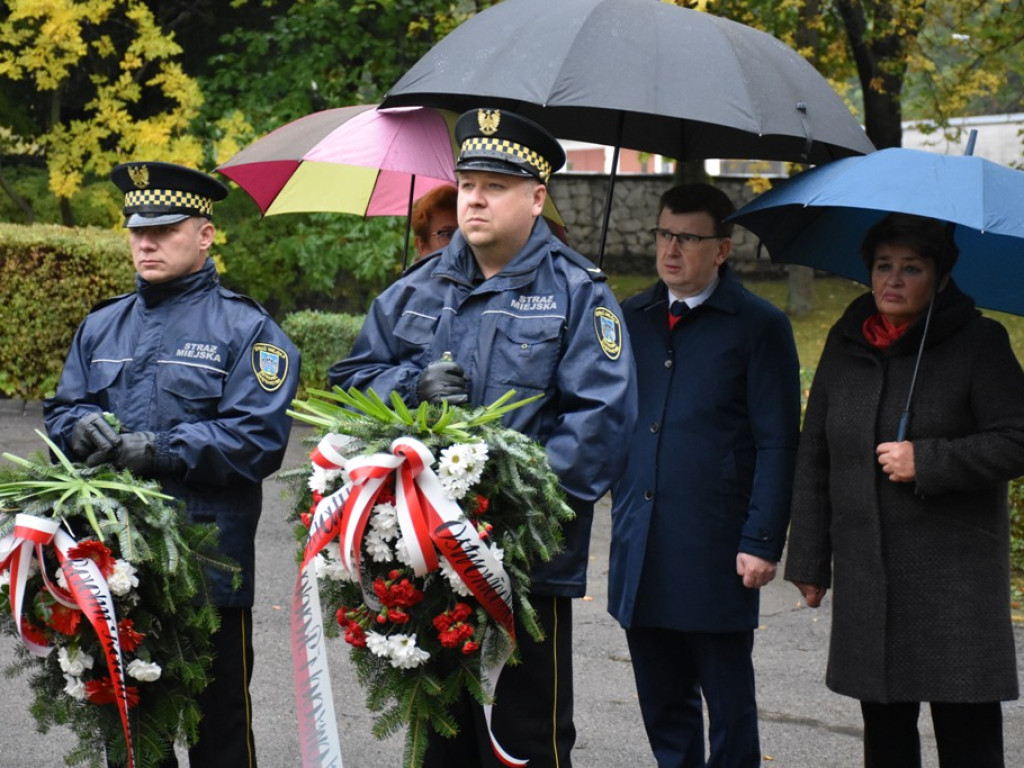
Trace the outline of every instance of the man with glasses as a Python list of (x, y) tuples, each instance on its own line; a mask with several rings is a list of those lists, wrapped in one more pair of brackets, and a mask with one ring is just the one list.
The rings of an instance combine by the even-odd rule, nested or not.
[[(785, 540), (800, 413), (799, 365), (790, 323), (784, 313), (744, 288), (725, 263), (731, 249), (732, 225), (725, 220), (735, 209), (726, 194), (708, 184), (675, 186), (662, 196), (656, 225), (652, 230), (659, 281), (653, 288), (623, 303), (623, 313), (636, 360), (640, 413), (630, 440), (626, 472), (613, 488), (613, 522), (609, 579), (609, 610), (626, 630), (642, 713), (650, 744), (660, 768), (753, 768), (761, 765), (752, 659), (753, 631), (758, 625), (759, 589), (774, 578)], [(705, 763), (702, 695), (708, 707), (710, 755)]]

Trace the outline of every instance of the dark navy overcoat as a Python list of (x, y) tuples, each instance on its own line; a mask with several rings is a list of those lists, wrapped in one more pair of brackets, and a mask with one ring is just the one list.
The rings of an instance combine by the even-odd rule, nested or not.
[(787, 527), (800, 412), (799, 366), (790, 323), (784, 313), (752, 293), (723, 264), (719, 284), (709, 299), (669, 331), (666, 286), (662, 283), (624, 303), (623, 310), (638, 370), (639, 415), (632, 436), (626, 472), (613, 488), (613, 524), (609, 580), (609, 611), (624, 627), (655, 626), (684, 631), (739, 631), (757, 627), (758, 592), (744, 587), (736, 571), (736, 553), (745, 552), (776, 561), (781, 557)]

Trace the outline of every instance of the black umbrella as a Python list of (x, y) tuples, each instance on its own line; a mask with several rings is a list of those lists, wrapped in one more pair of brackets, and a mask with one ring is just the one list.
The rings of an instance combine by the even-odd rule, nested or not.
[[(624, 146), (684, 160), (711, 158), (750, 158), (818, 163), (874, 150), (863, 129), (828, 83), (801, 55), (770, 35), (726, 19), (653, 0), (505, 0), (468, 20), (439, 42), (404, 75), (385, 97), (383, 106), (426, 105), (461, 111), (480, 106), (495, 106), (516, 111), (539, 122), (557, 136), (613, 146), (616, 151)], [(609, 186), (601, 239), (602, 255), (612, 191)]]

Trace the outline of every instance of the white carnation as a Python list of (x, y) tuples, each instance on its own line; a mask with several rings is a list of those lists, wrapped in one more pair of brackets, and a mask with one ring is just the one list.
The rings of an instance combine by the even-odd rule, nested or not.
[(439, 558), (440, 570), (442, 574), (447, 581), (452, 591), (461, 596), (470, 596), (471, 592), (448, 560), (442, 556)]
[(117, 596), (123, 596), (129, 593), (131, 589), (137, 587), (139, 583), (134, 566), (124, 560), (118, 559), (115, 563), (114, 571), (108, 579), (107, 582), (111, 592)]
[(344, 470), (340, 469), (326, 469), (314, 464), (308, 482), (308, 486), (310, 490), (325, 495), (329, 489), (333, 489), (338, 483), (339, 478), (343, 478), (345, 474)]
[(146, 662), (140, 659), (135, 659), (127, 665), (126, 670), (130, 676), (141, 682), (151, 682), (159, 679), (162, 673), (161, 667), (156, 662)]
[(5, 570), (0, 573), (0, 588), (9, 585), (10, 581), (10, 574), (9, 570)]
[(323, 551), (314, 558), (314, 567), (317, 578), (325, 578), (335, 581), (353, 582), (355, 579), (351, 572), (341, 563), (340, 552), (340, 546), (336, 541), (332, 541), (324, 547)]
[(58, 659), (61, 670), (68, 676), (75, 677), (80, 677), (84, 671), (92, 668), (94, 663), (94, 659), (91, 655), (76, 648), (60, 647), (58, 651)]
[(84, 682), (80, 678), (68, 675), (65, 675), (66, 684), (63, 690), (70, 697), (79, 701), (86, 701), (86, 695)]
[(403, 536), (397, 539), (394, 545), (394, 551), (396, 559), (405, 566), (412, 568), (413, 564), (409, 549)]
[(394, 557), (394, 553), (386, 540), (376, 531), (371, 531), (365, 535), (364, 546), (364, 550), (375, 563), (388, 563), (393, 561)]
[(383, 503), (375, 505), (370, 521), (371, 529), (376, 532), (384, 539), (394, 539), (398, 534), (398, 526), (397, 511), (394, 505), (390, 503)]

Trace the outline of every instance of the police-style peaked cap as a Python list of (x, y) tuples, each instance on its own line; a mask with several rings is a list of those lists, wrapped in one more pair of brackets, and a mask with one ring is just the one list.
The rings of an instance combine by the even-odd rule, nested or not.
[(551, 174), (561, 168), (565, 161), (565, 153), (558, 141), (545, 128), (524, 117), (504, 110), (483, 108), (469, 111), (460, 116), (455, 125), (455, 136), (460, 152), (456, 166), (457, 171), (473, 170), (534, 177), (546, 184)]
[(159, 162), (130, 162), (116, 166), (111, 172), (110, 179), (125, 195), (124, 210), (125, 220), (124, 227), (129, 228), (170, 225), (194, 216), (212, 218), (213, 202), (225, 199), (229, 190), (218, 180), (204, 173), (184, 166)]

